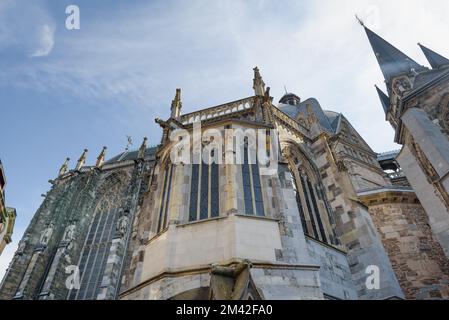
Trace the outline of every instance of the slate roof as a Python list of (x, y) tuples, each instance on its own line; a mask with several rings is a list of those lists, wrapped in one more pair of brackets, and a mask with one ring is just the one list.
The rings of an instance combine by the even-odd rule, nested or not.
[[(117, 155), (105, 162), (105, 164), (110, 164), (115, 162), (131, 160), (136, 160), (138, 155), (138, 150), (128, 151), (127, 153), (123, 152), (121, 154)], [(145, 154), (145, 158), (154, 156), (156, 152), (157, 148), (158, 147), (150, 147), (146, 149)]]
[(383, 108), (385, 113), (389, 113), (388, 112), (390, 108), (390, 99), (381, 89), (376, 86), (375, 87), (376, 89)]
[(449, 65), (449, 59), (448, 59), (428, 48), (418, 43), (418, 44), (426, 57), (426, 58), (432, 67), (432, 69), (438, 69), (442, 67), (442, 66), (446, 66)]
[(417, 72), (422, 71), (427, 69), (403, 53), (395, 47), (372, 31), (366, 27), (364, 27), (369, 40), (377, 59), (385, 80), (389, 84), (392, 78), (404, 74), (409, 74), (412, 68)]
[(281, 111), (293, 118), (296, 119), (301, 112), (306, 118), (308, 114), (307, 111), (307, 105), (310, 105), (313, 111), (317, 117), (322, 128), (330, 133), (334, 133), (334, 130), (330, 121), (324, 112), (319, 102), (314, 98), (310, 98), (297, 105), (292, 105), (280, 103), (278, 107)]

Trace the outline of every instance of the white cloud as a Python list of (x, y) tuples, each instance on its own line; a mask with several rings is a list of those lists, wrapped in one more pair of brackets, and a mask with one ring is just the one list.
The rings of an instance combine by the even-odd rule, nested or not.
[(13, 52), (15, 56), (19, 55), (36, 57), (49, 55), (54, 45), (54, 38), (55, 24), (51, 15), (47, 9), (46, 0), (40, 0), (31, 1), (22, 0), (1, 0), (0, 5), (0, 54), (6, 54)]
[(39, 43), (39, 48), (37, 48), (34, 52), (29, 55), (31, 57), (39, 57), (48, 56), (49, 54), (52, 50), (54, 46), (55, 41), (54, 38), (54, 32), (55, 32), (54, 28), (53, 28), (46, 24), (44, 24), (41, 28), (38, 41)]

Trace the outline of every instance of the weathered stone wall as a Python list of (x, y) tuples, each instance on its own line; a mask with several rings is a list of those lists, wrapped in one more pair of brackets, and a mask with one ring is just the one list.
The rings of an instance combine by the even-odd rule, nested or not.
[(336, 249), (336, 248), (320, 243), (313, 239), (307, 237), (307, 251), (314, 264), (319, 265), (320, 267), (320, 278), (321, 290), (325, 296), (331, 298), (357, 300), (358, 298), (351, 275), (351, 271), (348, 264), (346, 253)]
[[(381, 203), (370, 206), (369, 210), (389, 257), (398, 280), (407, 299), (424, 299), (449, 298), (449, 263), (440, 244), (435, 239), (429, 224), (428, 218), (420, 203), (408, 203), (404, 201)], [(403, 199), (399, 194), (398, 199)], [(385, 199), (390, 197), (384, 196)]]
[(426, 211), (433, 231), (442, 246), (447, 257), (449, 257), (449, 182), (448, 174), (449, 170), (449, 141), (447, 135), (444, 134), (439, 126), (430, 120), (429, 116), (423, 110), (416, 108), (410, 108), (403, 114), (402, 119), (404, 124), (407, 128), (407, 136), (404, 147), (397, 158), (406, 175), (408, 180), (412, 186)]
[[(352, 174), (353, 170), (357, 172), (356, 167), (347, 167), (345, 157), (336, 158), (327, 139), (323, 136), (316, 140), (313, 145), (316, 163), (319, 168), (324, 187), (335, 217), (337, 235), (347, 253), (347, 257), (357, 294), (360, 299), (384, 299), (392, 297), (404, 297), (382, 243), (366, 206), (358, 201), (356, 190)], [(381, 273), (380, 290), (368, 290), (366, 286), (366, 269), (372, 265), (379, 267)]]

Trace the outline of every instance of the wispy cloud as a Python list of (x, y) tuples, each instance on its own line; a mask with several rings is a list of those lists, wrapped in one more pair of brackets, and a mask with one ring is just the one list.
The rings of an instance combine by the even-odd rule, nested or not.
[(55, 42), (54, 37), (55, 29), (46, 24), (44, 24), (41, 28), (39, 35), (38, 42), (39, 42), (39, 46), (34, 52), (29, 55), (31, 57), (39, 57), (48, 56), (52, 50)]
[[(100, 102), (111, 99), (123, 105), (123, 110), (133, 110), (138, 118), (143, 110), (151, 110), (152, 115), (162, 115), (175, 87), (183, 87), (185, 111), (206, 106), (251, 94), (251, 67), (259, 64), (266, 83), (271, 87), (276, 100), (282, 95), (284, 86), (300, 95), (303, 99), (313, 96), (320, 100), (324, 108), (345, 113), (375, 150), (397, 148), (392, 141), (392, 130), (386, 122), (373, 86), (382, 82), (381, 74), (362, 28), (357, 23), (353, 15), (357, 13), (375, 30), (416, 59), (426, 63), (415, 42), (421, 41), (437, 50), (447, 50), (441, 41), (449, 32), (449, 25), (445, 24), (444, 12), (449, 11), (449, 2), (442, 0), (435, 0), (432, 6), (422, 0), (373, 1), (363, 0), (355, 2), (347, 0), (335, 1), (233, 1), (207, 2), (203, 0), (193, 0), (188, 2), (162, 3), (139, 2), (137, 6), (127, 6), (125, 10), (107, 11), (107, 19), (80, 16), (84, 24), (79, 32), (61, 30), (56, 34), (58, 41), (58, 52), (53, 54), (51, 61), (43, 60), (38, 64), (5, 65), (0, 83), (9, 83), (16, 78), (19, 85), (50, 92), (60, 92)], [(51, 23), (42, 23), (37, 39), (38, 48), (31, 53), (33, 57), (48, 55), (54, 46), (55, 31)], [(391, 14), (405, 8), (409, 14), (400, 16)], [(86, 5), (81, 2), (81, 12), (86, 12)]]
[(55, 27), (54, 19), (47, 9), (46, 0), (36, 0), (32, 2), (21, 0), (1, 0), (0, 5), (0, 55), (7, 55), (13, 53), (16, 58), (25, 57), (37, 57), (46, 56), (50, 53), (54, 46), (55, 41), (54, 37)]

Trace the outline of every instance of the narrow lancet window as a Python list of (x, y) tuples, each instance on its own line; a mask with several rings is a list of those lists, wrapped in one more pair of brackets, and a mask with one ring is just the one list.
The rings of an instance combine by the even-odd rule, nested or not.
[(315, 195), (314, 190), (309, 179), (307, 179), (308, 188), (311, 196), (313, 206), (318, 224), (318, 226), (321, 236), (322, 241), (327, 242), (327, 240), (325, 232), (320, 214), (317, 203)]
[(199, 173), (199, 164), (192, 164), (192, 168), (191, 187), (190, 206), (189, 209), (189, 221), (193, 221), (197, 220), (198, 204), (198, 195)]
[(250, 215), (265, 216), (263, 201), (263, 197), (260, 176), (258, 164), (256, 156), (255, 163), (250, 164), (249, 158), (249, 154), (248, 141), (245, 137), (244, 150), (244, 161), (242, 165), (242, 169), (243, 191), (245, 210), (245, 214)]
[(201, 169), (201, 188), (200, 195), (201, 193), (200, 202), (200, 220), (208, 219), (209, 201), (209, 164), (203, 163), (202, 162)]
[(161, 232), (168, 224), (168, 211), (170, 196), (171, 183), (173, 170), (173, 165), (169, 165), (171, 166), (165, 170), (164, 179), (163, 189), (160, 208), (157, 232)]
[(215, 162), (210, 165), (211, 167), (211, 186), (210, 190), (211, 196), (211, 217), (218, 217), (219, 215), (219, 165)]
[(303, 205), (301, 199), (301, 197), (299, 191), (299, 186), (296, 178), (295, 177), (294, 173), (291, 173), (291, 177), (296, 199), (298, 209), (302, 226), (303, 228), (304, 233), (309, 234), (306, 221), (304, 213)]
[(306, 205), (309, 213), (309, 216), (313, 231), (313, 236), (318, 239), (318, 234), (316, 226), (315, 220), (310, 202), (309, 197), (309, 192), (308, 192), (306, 184), (305, 179), (302, 175), (301, 177), (301, 181), (302, 187), (304, 191), (304, 196), (306, 201)]
[[(216, 162), (206, 163), (204, 162), (200, 164), (193, 164), (192, 167), (191, 190), (188, 222), (218, 217), (219, 213), (219, 166)], [(214, 152), (211, 150), (210, 158), (214, 159)]]

